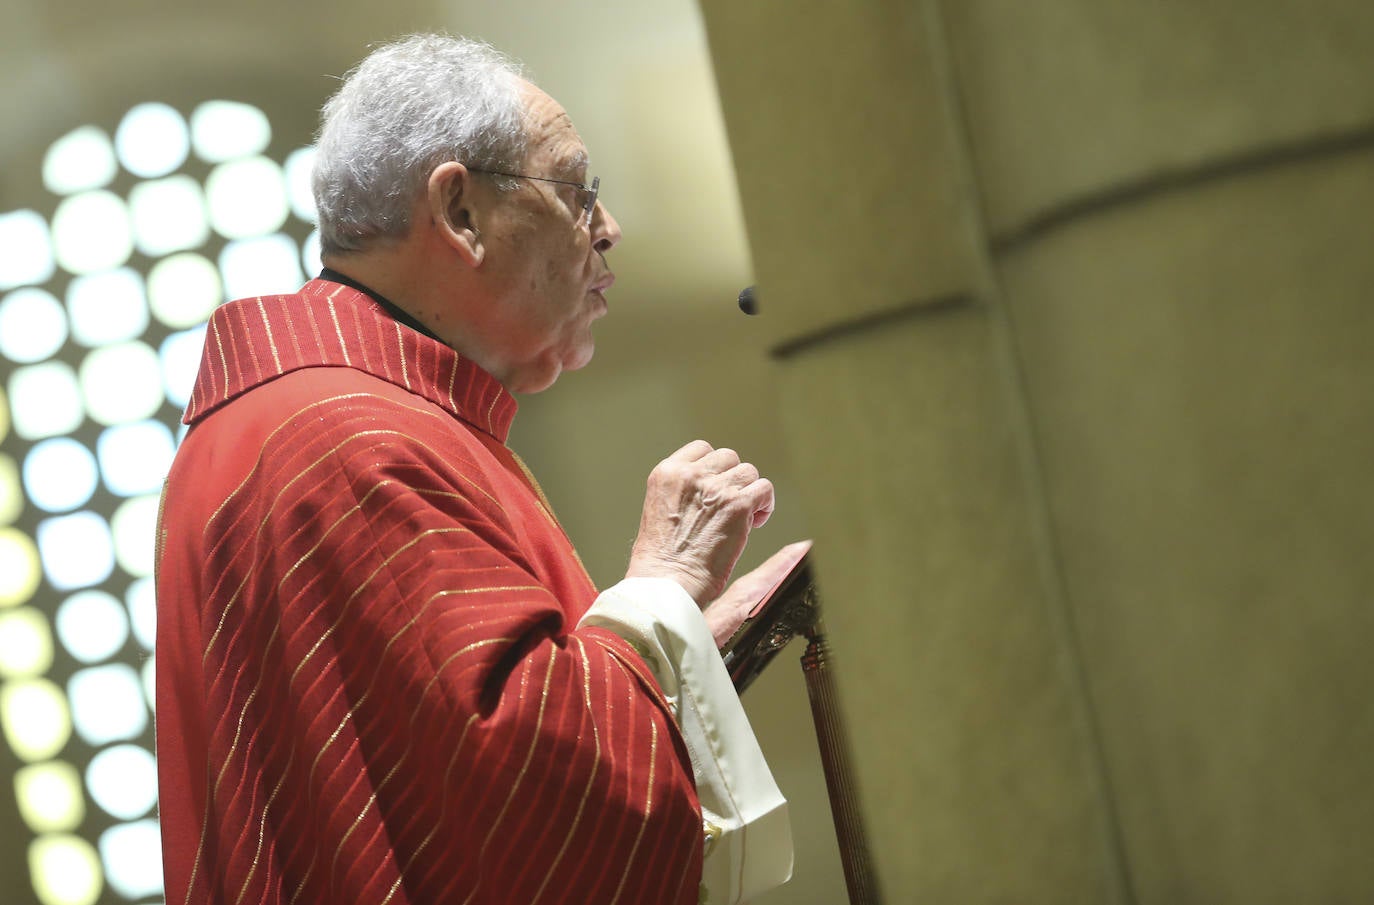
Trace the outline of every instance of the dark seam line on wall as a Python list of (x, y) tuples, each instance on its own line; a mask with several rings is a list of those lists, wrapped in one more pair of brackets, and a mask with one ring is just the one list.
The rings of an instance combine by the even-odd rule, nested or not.
[(988, 303), (990, 335), (1013, 406), (1021, 467), (1026, 486), (1029, 521), (1044, 593), (1044, 610), (1057, 643), (1059, 666), (1068, 673), (1065, 677), (1090, 761), (1091, 781), (1100, 800), (1106, 876), (1115, 905), (1137, 905), (1136, 880), (1126, 841), (1118, 790), (1108, 761), (1098, 700), (1091, 685), (1083, 651), (1083, 643), (1070, 598), (1066, 572), (1048, 500), (1041, 449), (1022, 360), (1018, 352), (1011, 310), (994, 261), (996, 249), (987, 227), (985, 197), (972, 165), (970, 130), (967, 107), (960, 92), (958, 68), (949, 49), (949, 30), (938, 0), (926, 0), (923, 5), (934, 45), (938, 45), (937, 65), (944, 76), (944, 88), (950, 116), (958, 132), (968, 186), (976, 199), (973, 216), (984, 241), (985, 265), (993, 294)]
[(999, 236), (992, 237), (990, 247), (994, 254), (1005, 253), (1090, 216), (1153, 196), (1186, 190), (1213, 181), (1289, 164), (1308, 162), (1374, 147), (1374, 123), (1354, 130), (1305, 139), (1299, 142), (1274, 145), (1204, 163), (1191, 169), (1166, 171), (1149, 175), (1132, 182), (1087, 194), (1035, 215), (1019, 226)]
[(774, 360), (783, 360), (834, 340), (884, 328), (898, 322), (913, 318), (939, 314), (972, 304), (973, 299), (970, 295), (959, 293), (925, 300), (909, 302), (851, 320), (829, 325), (822, 329), (808, 333), (775, 346), (769, 353)]

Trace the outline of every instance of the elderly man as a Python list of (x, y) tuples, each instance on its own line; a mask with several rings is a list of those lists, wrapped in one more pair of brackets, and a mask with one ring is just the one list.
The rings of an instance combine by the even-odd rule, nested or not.
[(186, 422), (191, 426), (168, 480), (159, 535), (158, 739), (167, 901), (174, 903), (684, 903), (736, 901), (786, 880), (792, 860), (785, 808), (716, 652), (789, 551), (724, 591), (750, 530), (769, 517), (773, 488), (733, 452), (693, 441), (653, 469), (626, 580), (598, 595), (533, 478), (504, 443), (516, 406), (512, 392), (538, 392), (592, 357), (591, 323), (604, 314), (613, 277), (605, 258), (621, 235), (588, 173), (588, 154), (565, 111), (486, 45), (423, 35), (381, 48), (364, 60), (324, 109), (315, 179), (325, 271), (297, 294), (232, 301), (214, 314)]

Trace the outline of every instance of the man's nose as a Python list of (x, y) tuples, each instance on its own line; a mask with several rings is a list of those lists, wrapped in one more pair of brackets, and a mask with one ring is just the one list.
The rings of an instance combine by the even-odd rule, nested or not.
[(603, 255), (614, 247), (621, 240), (622, 234), (618, 223), (603, 203), (599, 199), (594, 210), (591, 224), (593, 243), (593, 248), (599, 253)]

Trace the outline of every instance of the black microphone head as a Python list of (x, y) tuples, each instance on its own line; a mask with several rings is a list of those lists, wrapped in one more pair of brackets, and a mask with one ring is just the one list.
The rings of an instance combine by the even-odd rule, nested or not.
[(738, 298), (738, 303), (741, 310), (747, 315), (756, 315), (758, 312), (758, 303), (756, 293), (756, 288), (753, 286), (749, 286), (740, 291)]

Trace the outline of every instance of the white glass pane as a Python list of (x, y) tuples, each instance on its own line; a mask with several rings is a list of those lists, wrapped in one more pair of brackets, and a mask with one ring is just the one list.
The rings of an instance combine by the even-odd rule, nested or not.
[(84, 416), (80, 392), (75, 373), (70, 366), (62, 362), (52, 361), (18, 368), (10, 375), (9, 394), (12, 423), (15, 433), (25, 439), (34, 440), (70, 433), (81, 424)]
[(121, 820), (135, 820), (146, 815), (156, 802), (157, 792), (157, 775), (153, 754), (138, 745), (122, 744), (101, 751), (93, 757), (86, 770), (86, 784), (93, 800), (110, 815)]
[(9, 293), (0, 303), (0, 353), (12, 361), (22, 363), (34, 363), (42, 361), (56, 354), (67, 338), (67, 319), (61, 305), (53, 295), (43, 289), (25, 288)]
[(43, 166), (43, 182), (48, 190), (59, 196), (104, 187), (112, 181), (118, 170), (111, 138), (102, 130), (90, 125), (78, 128), (54, 142), (47, 151)]
[(323, 267), (321, 256), (321, 241), (319, 231), (314, 229), (306, 239), (302, 248), (302, 263), (306, 274), (313, 278), (320, 273)]
[(162, 377), (157, 353), (144, 342), (130, 342), (96, 349), (87, 355), (80, 367), (81, 386), (86, 409), (92, 419), (101, 424), (110, 425), (146, 419), (155, 414), (163, 402)]
[[(13, 523), (23, 511), (25, 498), (22, 488), (19, 467), (10, 456), (0, 453), (0, 527), (7, 526)], [(3, 391), (0, 391), (0, 405), (3, 405)], [(4, 438), (0, 430), (0, 439)]]
[(36, 506), (50, 512), (66, 512), (83, 505), (90, 499), (97, 486), (98, 476), (95, 458), (83, 444), (65, 436), (42, 441), (31, 448), (24, 461), (23, 480), (29, 498)]
[(154, 650), (155, 644), (156, 614), (155, 585), (152, 576), (133, 581), (126, 593), (125, 600), (134, 637), (141, 647), (150, 652)]
[(129, 204), (136, 246), (145, 255), (156, 258), (172, 252), (197, 247), (205, 242), (210, 234), (205, 203), (200, 186), (195, 180), (183, 175), (177, 175), (137, 185), (130, 191)]
[(267, 117), (260, 109), (244, 103), (218, 100), (202, 103), (191, 115), (192, 142), (197, 156), (208, 162), (217, 163), (261, 153), (267, 148), (271, 138), (271, 128)]
[(31, 606), (7, 610), (0, 610), (0, 676), (8, 679), (36, 677), (46, 673), (53, 661), (53, 648), (52, 633), (45, 616)]
[(176, 110), (165, 104), (157, 103), (145, 103), (132, 108), (125, 116), (115, 133), (115, 146), (120, 161), (129, 172), (144, 178), (153, 178), (169, 174), (183, 163), (189, 150), (189, 133), (184, 119)]
[(77, 277), (69, 285), (66, 298), (73, 339), (88, 347), (95, 347), (133, 339), (145, 332), (149, 319), (142, 277), (129, 267)]
[(87, 590), (75, 594), (65, 600), (57, 610), (55, 625), (58, 637), (62, 645), (73, 658), (85, 664), (96, 664), (109, 659), (122, 649), (129, 634), (129, 627), (124, 608), (116, 598), (101, 590)]
[(0, 249), (5, 250), (0, 256), (0, 290), (26, 285), (44, 283), (54, 274), (54, 259), (48, 224), (39, 214), (31, 210), (20, 210), (0, 214)]
[(53, 242), (58, 263), (71, 274), (82, 274), (111, 269), (124, 265), (133, 251), (133, 239), (128, 210), (123, 200), (109, 192), (101, 190), (74, 195), (61, 202), (54, 215), (52, 227)]
[(99, 898), (103, 889), (103, 877), (99, 857), (91, 844), (78, 836), (53, 834), (38, 837), (30, 843), (28, 861), (35, 892), (42, 905), (93, 905)]
[(79, 773), (72, 764), (59, 761), (24, 766), (15, 773), (16, 796), (20, 815), (31, 831), (37, 834), (71, 831), (78, 828), (85, 816), (85, 799)]
[(16, 528), (0, 528), (0, 608), (15, 606), (26, 602), (31, 599), (41, 580), (40, 559), (37, 547), (31, 538)]
[(60, 688), (47, 679), (36, 678), (6, 682), (0, 689), (0, 724), (10, 747), (22, 761), (37, 762), (49, 760), (59, 753), (69, 740), (72, 730), (67, 701)]
[(113, 541), (109, 526), (102, 517), (89, 511), (51, 518), (40, 522), (37, 529), (37, 544), (44, 571), (50, 583), (58, 590), (72, 590), (101, 583), (112, 574), (115, 562)]
[(264, 157), (251, 157), (218, 165), (206, 179), (206, 194), (211, 223), (217, 232), (229, 239), (248, 238), (272, 233), (281, 227), (289, 213), (283, 172), (276, 163)]
[(71, 719), (77, 734), (91, 746), (101, 746), (114, 741), (130, 740), (140, 735), (147, 727), (148, 715), (138, 674), (130, 665), (122, 662), (77, 671), (68, 682), (68, 694), (71, 704)]
[(114, 826), (100, 836), (99, 847), (109, 886), (127, 899), (134, 900), (158, 894), (163, 891), (160, 831), (156, 821), (151, 819), (134, 823)]
[(295, 292), (304, 282), (295, 243), (285, 235), (277, 234), (272, 236), (229, 242), (220, 254), (220, 266), (227, 297), (238, 298)]
[(151, 494), (126, 500), (118, 507), (111, 519), (116, 559), (121, 568), (129, 574), (138, 577), (151, 576), (154, 568), (156, 527), (159, 505), (159, 494)]
[(111, 427), (102, 432), (97, 442), (97, 453), (100, 473), (106, 486), (112, 493), (127, 497), (159, 491), (175, 451), (174, 437), (170, 429), (159, 421), (147, 420)]
[(165, 339), (159, 351), (163, 372), (164, 386), (168, 399), (178, 406), (185, 407), (189, 401), (198, 371), (202, 355), (206, 331), (206, 327), (198, 327), (194, 329), (173, 334)]
[(186, 253), (170, 256), (154, 265), (148, 276), (148, 294), (150, 306), (155, 316), (163, 323), (175, 329), (191, 327), (206, 321), (216, 306), (222, 301), (223, 293), (218, 270), (214, 264), (200, 255)]
[(297, 218), (314, 224), (317, 220), (317, 211), (313, 195), (312, 180), (316, 154), (314, 146), (295, 150), (287, 157), (284, 168), (291, 208)]

